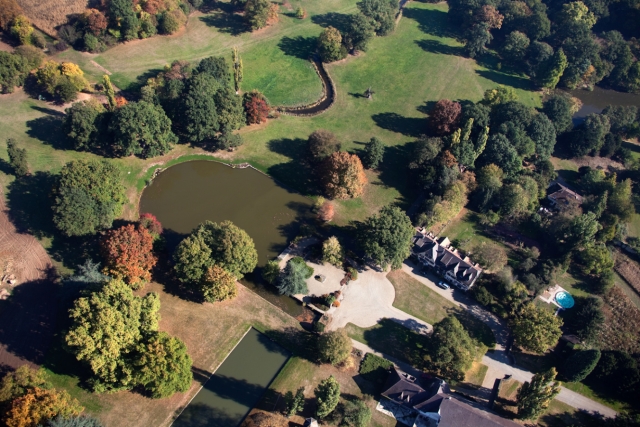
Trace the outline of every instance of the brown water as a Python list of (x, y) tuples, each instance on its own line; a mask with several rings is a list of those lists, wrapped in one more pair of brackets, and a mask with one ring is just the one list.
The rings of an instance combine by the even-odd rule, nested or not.
[[(234, 169), (218, 162), (202, 160), (183, 163), (171, 167), (159, 174), (143, 192), (140, 203), (140, 213), (149, 212), (157, 216), (165, 229), (168, 245), (172, 249), (199, 224), (206, 220), (217, 222), (229, 220), (247, 232), (255, 242), (259, 258), (258, 267), (264, 266), (267, 261), (276, 257), (297, 234), (300, 221), (310, 212), (311, 204), (308, 199), (279, 185), (269, 177), (253, 169)], [(254, 291), (294, 316), (302, 313), (302, 307), (291, 298), (278, 295), (274, 287), (262, 282), (259, 267), (254, 274), (246, 276), (241, 282)]]
[(173, 424), (173, 427), (237, 427), (249, 412), (257, 403), (277, 374), (287, 361), (289, 354), (281, 347), (253, 328), (249, 331), (214, 374), (205, 384)]
[(640, 107), (640, 94), (635, 94), (615, 91), (601, 88), (596, 86), (593, 91), (578, 89), (570, 91), (569, 93), (583, 102), (582, 108), (573, 116), (574, 122), (581, 122), (588, 115), (592, 113), (600, 113), (606, 106), (611, 105), (629, 106), (634, 105)]

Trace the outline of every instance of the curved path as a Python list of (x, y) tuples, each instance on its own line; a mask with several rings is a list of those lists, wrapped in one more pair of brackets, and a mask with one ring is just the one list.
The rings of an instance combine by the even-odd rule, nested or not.
[(336, 91), (332, 80), (329, 76), (320, 58), (314, 57), (312, 61), (317, 72), (322, 82), (323, 88), (323, 94), (319, 101), (316, 102), (307, 106), (299, 107), (277, 107), (277, 109), (280, 113), (300, 116), (315, 116), (329, 109), (334, 103), (336, 96)]

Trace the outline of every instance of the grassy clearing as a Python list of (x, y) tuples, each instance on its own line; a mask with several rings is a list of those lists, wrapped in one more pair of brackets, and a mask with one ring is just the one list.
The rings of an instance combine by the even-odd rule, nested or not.
[(484, 229), (478, 222), (477, 214), (465, 208), (462, 212), (445, 227), (439, 235), (448, 237), (455, 247), (464, 250), (470, 250), (481, 243), (496, 242), (485, 235)]
[(488, 370), (488, 366), (478, 362), (474, 361), (471, 367), (465, 374), (464, 384), (473, 386), (477, 387), (481, 387)]
[(597, 392), (588, 385), (581, 382), (564, 382), (563, 387), (573, 391), (602, 404), (611, 408), (619, 412), (630, 409), (629, 405), (619, 401), (613, 399), (609, 399), (603, 396)]

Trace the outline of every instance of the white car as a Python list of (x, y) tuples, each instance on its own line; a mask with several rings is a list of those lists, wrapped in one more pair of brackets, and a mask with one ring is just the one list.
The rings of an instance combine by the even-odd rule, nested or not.
[(446, 290), (450, 289), (450, 286), (446, 283), (443, 281), (439, 281), (437, 284), (437, 286), (441, 288)]

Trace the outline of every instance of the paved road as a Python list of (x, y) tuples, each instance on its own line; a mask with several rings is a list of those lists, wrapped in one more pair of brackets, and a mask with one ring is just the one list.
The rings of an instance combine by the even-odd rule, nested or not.
[[(509, 335), (508, 329), (502, 320), (477, 305), (477, 303), (462, 292), (452, 289), (444, 290), (436, 286), (434, 281), (438, 279), (434, 276), (425, 276), (421, 274), (414, 264), (408, 261), (403, 264), (402, 269), (416, 279), (445, 298), (459, 305), (480, 318), (493, 330), (497, 342), (495, 350), (486, 354), (481, 362), (489, 367), (482, 386), (489, 389), (493, 388), (494, 380), (508, 375), (520, 382), (530, 381), (533, 375), (531, 372), (514, 366), (511, 359), (505, 350)], [(608, 407), (563, 387), (556, 399), (575, 408), (591, 412), (597, 412), (608, 417), (616, 416), (616, 411)]]

